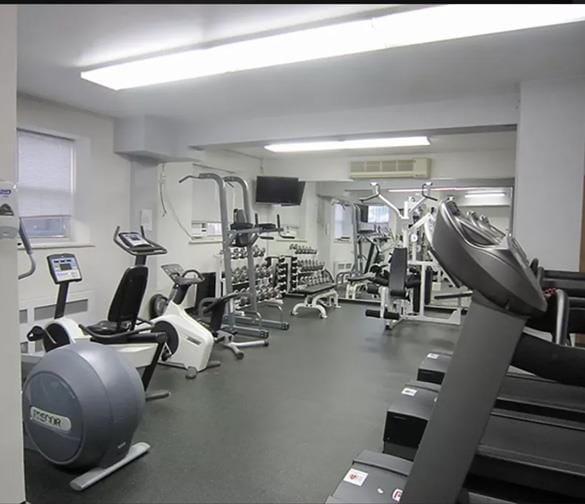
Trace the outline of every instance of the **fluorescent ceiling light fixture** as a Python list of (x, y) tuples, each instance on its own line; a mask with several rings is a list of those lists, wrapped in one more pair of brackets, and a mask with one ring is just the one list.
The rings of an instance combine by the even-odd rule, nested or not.
[(426, 146), (430, 145), (429, 139), (425, 136), (415, 136), (413, 137), (405, 137), (383, 138), (363, 139), (339, 141), (327, 141), (309, 142), (287, 143), (266, 145), (265, 149), (274, 152), (282, 153), (299, 152), (308, 152), (338, 150), (359, 149), (384, 148), (406, 147), (415, 146)]
[(466, 5), (452, 4), (424, 8), (362, 20), (297, 31), (211, 47), (146, 58), (121, 64), (113, 64), (81, 72), (82, 78), (106, 87), (117, 90), (196, 78), (206, 76), (379, 50), (546, 26), (585, 21), (585, 4), (518, 4)]
[(504, 192), (499, 191), (501, 192), (485, 192), (469, 193), (465, 195), (465, 198), (472, 198), (491, 197), (499, 197), (504, 196), (507, 194)]
[[(390, 193), (421, 193), (421, 187), (417, 187), (410, 189), (387, 189), (386, 191)], [(452, 187), (430, 187), (431, 192), (446, 191), (466, 191), (466, 188)]]
[[(504, 191), (493, 190), (477, 191), (470, 191), (470, 187), (439, 187), (431, 186), (431, 193), (450, 191), (448, 192), (457, 191), (469, 191), (467, 194), (477, 196), (496, 196), (507, 195)], [(420, 193), (422, 187), (417, 187), (409, 189), (407, 188), (401, 189), (386, 189), (387, 192), (392, 193), (407, 193), (416, 192)]]

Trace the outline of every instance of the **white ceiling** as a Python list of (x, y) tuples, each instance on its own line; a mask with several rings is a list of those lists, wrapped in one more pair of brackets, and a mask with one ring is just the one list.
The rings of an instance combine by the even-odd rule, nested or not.
[(248, 146), (233, 144), (225, 144), (220, 148), (259, 158), (278, 159), (302, 158), (354, 157), (403, 155), (421, 156), (447, 152), (467, 152), (501, 150), (514, 150), (516, 146), (516, 131), (493, 131), (488, 132), (436, 135), (429, 136), (431, 145), (419, 147), (387, 148), (367, 149), (305, 153), (275, 153), (267, 150), (261, 145)]
[(327, 111), (439, 100), (474, 95), (516, 91), (521, 80), (585, 74), (585, 23), (581, 23), (423, 45), (248, 71), (117, 92), (80, 79), (79, 72), (89, 66), (160, 50), (247, 35), (339, 17), (356, 15), (367, 10), (388, 8), (393, 4), (339, 5), (316, 4), (186, 5), (39, 5), (19, 5), (18, 87), (21, 92), (114, 116), (151, 114), (173, 118), (189, 124)]

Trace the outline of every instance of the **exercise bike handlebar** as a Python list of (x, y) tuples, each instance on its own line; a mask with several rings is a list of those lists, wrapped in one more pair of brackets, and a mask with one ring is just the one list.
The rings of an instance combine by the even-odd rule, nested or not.
[(162, 255), (168, 252), (166, 248), (159, 244), (149, 239), (145, 235), (144, 229), (141, 225), (141, 230), (140, 234), (142, 239), (147, 242), (147, 244), (138, 245), (134, 247), (131, 246), (120, 239), (120, 226), (116, 226), (113, 237), (113, 242), (126, 252), (133, 256), (139, 257), (155, 255)]
[[(176, 285), (184, 285), (188, 283), (189, 285), (202, 283), (205, 280), (203, 276), (198, 270), (194, 269), (186, 269), (180, 276), (179, 274), (175, 280)], [(189, 274), (194, 274), (196, 277), (188, 277)]]
[(32, 247), (28, 236), (26, 232), (23, 224), (21, 219), (19, 219), (19, 235), (23, 245), (24, 249), (28, 256), (30, 265), (27, 271), (18, 275), (19, 280), (26, 278), (34, 274), (36, 270), (36, 262), (33, 256)]

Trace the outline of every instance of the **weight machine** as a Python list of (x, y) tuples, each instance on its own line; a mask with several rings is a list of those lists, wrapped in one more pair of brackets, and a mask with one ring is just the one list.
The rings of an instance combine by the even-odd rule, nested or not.
[[(395, 244), (391, 231), (384, 233), (379, 229), (365, 230), (360, 230), (360, 204), (335, 198), (330, 201), (332, 205), (340, 204), (345, 208), (350, 207), (352, 220), (352, 242), (354, 259), (350, 271), (342, 271), (336, 274), (335, 282), (337, 286), (345, 286), (345, 298), (354, 300), (358, 298), (359, 292), (365, 291), (373, 278), (376, 268), (381, 269), (387, 250), (382, 249), (381, 243), (390, 241), (391, 247)], [(364, 244), (369, 244), (367, 256), (364, 252)]]
[[(398, 221), (400, 247), (406, 251), (406, 273), (400, 277), (404, 279), (405, 285), (399, 288), (395, 285), (391, 288), (385, 285), (379, 286), (380, 302), (380, 311), (368, 310), (369, 315), (396, 321), (394, 325), (403, 320), (412, 320), (457, 325), (461, 323), (462, 308), (461, 299), (467, 293), (459, 293), (437, 294), (435, 299), (457, 299), (458, 303), (448, 317), (440, 317), (429, 315), (427, 311), (433, 279), (433, 273), (438, 273), (440, 278), (445, 278), (453, 285), (455, 285), (438, 264), (432, 253), (432, 239), (435, 217), (432, 211), (428, 211), (415, 220), (417, 211), (422, 210), (424, 204), (427, 200), (438, 201), (429, 194), (432, 182), (426, 182), (422, 185), (421, 196), (417, 201), (414, 197), (408, 198), (404, 203), (402, 211), (382, 194), (378, 183), (373, 184), (373, 194), (359, 200), (363, 202), (378, 199), (392, 210), (397, 217)], [(412, 273), (413, 269), (418, 272), (419, 281), (408, 280), (408, 271)], [(392, 290), (403, 293), (395, 299), (392, 295)], [(414, 289), (418, 290), (418, 296), (408, 295), (408, 290), (412, 294)], [(388, 321), (386, 327), (391, 327)], [(393, 283), (391, 278), (388, 285)]]

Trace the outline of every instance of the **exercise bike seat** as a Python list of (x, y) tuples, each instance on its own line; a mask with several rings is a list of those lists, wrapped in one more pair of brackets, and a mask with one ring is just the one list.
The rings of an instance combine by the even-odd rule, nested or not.
[(132, 323), (129, 321), (122, 322), (120, 323), (112, 321), (107, 320), (103, 320), (86, 327), (90, 330), (90, 332), (105, 336), (127, 331), (132, 329)]

